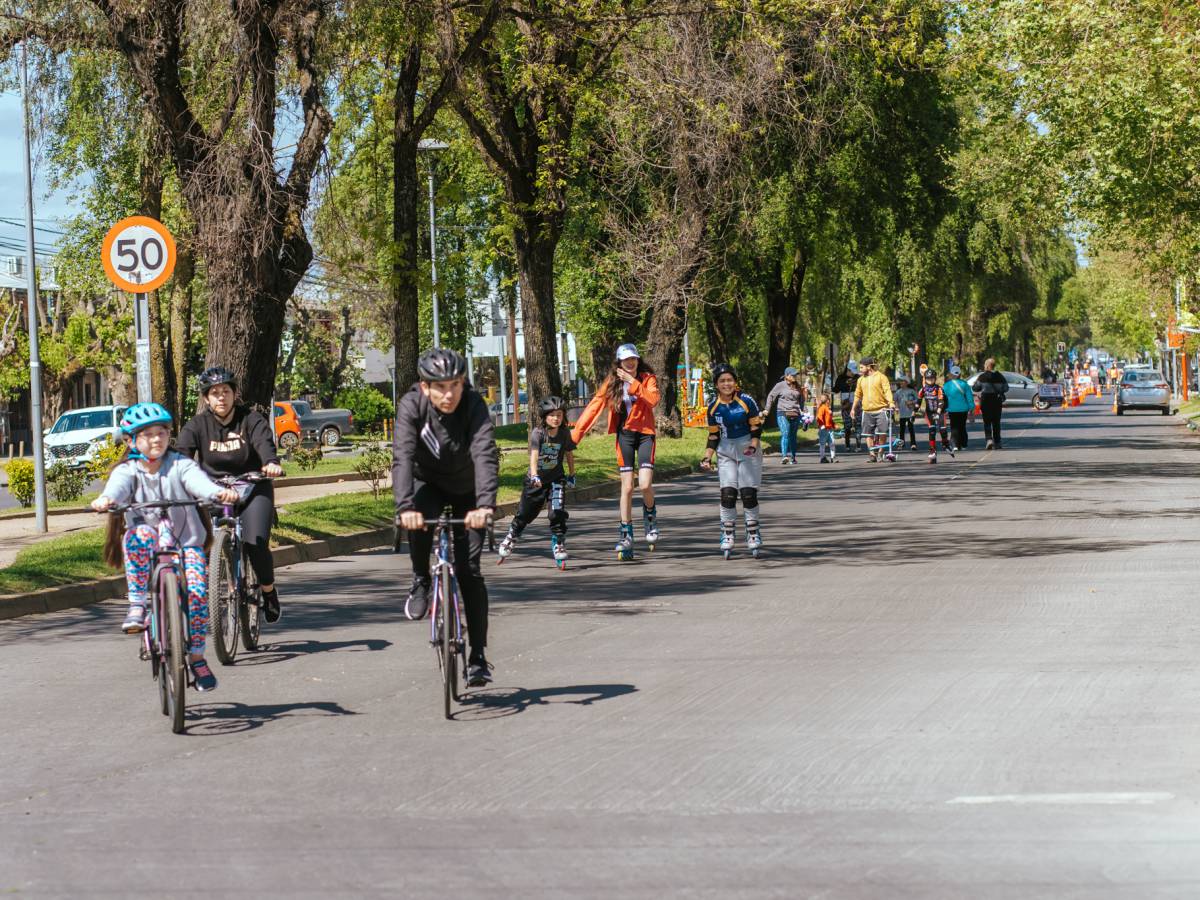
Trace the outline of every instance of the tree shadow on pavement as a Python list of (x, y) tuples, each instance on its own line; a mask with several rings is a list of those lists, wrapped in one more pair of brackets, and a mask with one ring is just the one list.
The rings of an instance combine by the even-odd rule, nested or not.
[(316, 653), (345, 651), (349, 652), (378, 651), (392, 646), (392, 642), (384, 639), (363, 639), (339, 641), (322, 641), (309, 639), (304, 641), (291, 641), (260, 645), (259, 651), (241, 653), (234, 662), (234, 666), (250, 666), (263, 665), (281, 662)]
[(198, 704), (188, 708), (186, 733), (195, 736), (216, 736), (244, 732), (259, 728), (268, 723), (284, 719), (302, 717), (320, 717), (358, 715), (355, 711), (346, 709), (332, 700), (293, 703), (253, 705), (235, 702)]
[(498, 718), (517, 714), (535, 706), (550, 706), (561, 704), (588, 706), (599, 701), (635, 693), (638, 689), (632, 684), (592, 684), (561, 687), (529, 689), (496, 687), (468, 693), (461, 702), (461, 707), (455, 718), (462, 721)]

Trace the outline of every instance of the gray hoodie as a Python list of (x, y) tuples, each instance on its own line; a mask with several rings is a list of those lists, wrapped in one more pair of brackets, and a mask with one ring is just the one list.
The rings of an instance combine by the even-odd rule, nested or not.
[(763, 410), (771, 411), (775, 405), (775, 414), (793, 418), (798, 417), (803, 411), (804, 394), (798, 382), (795, 386), (788, 383), (785, 379), (781, 379), (770, 391), (763, 406)]
[[(198, 463), (174, 450), (168, 450), (157, 473), (151, 475), (143, 466), (140, 460), (128, 460), (116, 466), (101, 493), (119, 505), (165, 500), (214, 500), (223, 488), (208, 477)], [(179, 546), (202, 546), (205, 542), (207, 534), (198, 510), (194, 507), (176, 507), (166, 511)], [(157, 510), (138, 510), (125, 513), (127, 529), (143, 523), (157, 527), (162, 513)]]

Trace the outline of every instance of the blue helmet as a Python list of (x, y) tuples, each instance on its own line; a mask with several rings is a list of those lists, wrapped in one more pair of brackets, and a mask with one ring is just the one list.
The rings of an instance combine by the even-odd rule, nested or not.
[(135, 404), (127, 409), (121, 419), (120, 426), (123, 433), (131, 437), (141, 430), (151, 425), (163, 425), (170, 428), (173, 423), (172, 415), (161, 405), (153, 402)]

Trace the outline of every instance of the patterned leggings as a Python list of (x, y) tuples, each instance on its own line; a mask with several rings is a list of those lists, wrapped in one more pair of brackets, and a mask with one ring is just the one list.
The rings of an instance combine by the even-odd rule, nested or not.
[[(148, 601), (149, 584), (154, 548), (160, 544), (165, 550), (173, 540), (164, 520), (157, 529), (149, 524), (141, 524), (126, 531), (124, 543), (125, 568), (130, 602), (145, 605)], [(203, 655), (205, 649), (207, 622), (207, 559), (201, 546), (182, 547), (184, 576), (186, 580), (189, 608), (189, 651), (194, 654)]]

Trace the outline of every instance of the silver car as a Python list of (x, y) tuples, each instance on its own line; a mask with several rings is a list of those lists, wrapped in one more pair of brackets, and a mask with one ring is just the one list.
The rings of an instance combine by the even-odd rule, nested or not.
[(1162, 415), (1171, 415), (1171, 399), (1169, 386), (1162, 372), (1146, 369), (1133, 369), (1125, 371), (1121, 379), (1116, 397), (1115, 410), (1117, 415), (1122, 415), (1126, 409), (1159, 409)]
[[(1032, 379), (1018, 373), (1006, 371), (999, 372), (1005, 379), (1008, 384), (1008, 390), (1005, 395), (1006, 401), (1012, 403), (1031, 403), (1037, 392), (1038, 383)], [(967, 380), (968, 384), (973, 388), (980, 373), (976, 373)]]

